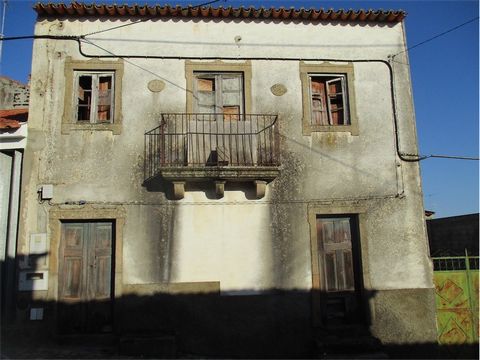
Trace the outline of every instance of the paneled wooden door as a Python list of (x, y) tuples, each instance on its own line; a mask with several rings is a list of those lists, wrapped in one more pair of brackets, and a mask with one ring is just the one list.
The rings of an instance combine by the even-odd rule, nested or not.
[(357, 218), (353, 216), (320, 216), (316, 219), (319, 273), (320, 277), (319, 289), (321, 293), (320, 300), (322, 322), (327, 325), (339, 325), (354, 324), (363, 322), (360, 303), (360, 294), (362, 285), (361, 272), (360, 249), (358, 235)]
[(113, 263), (112, 259), (114, 238), (112, 222), (63, 222), (62, 227), (62, 235), (59, 254), (59, 278), (58, 327), (59, 333), (67, 334), (72, 333), (103, 333), (112, 331), (113, 282), (112, 273)]

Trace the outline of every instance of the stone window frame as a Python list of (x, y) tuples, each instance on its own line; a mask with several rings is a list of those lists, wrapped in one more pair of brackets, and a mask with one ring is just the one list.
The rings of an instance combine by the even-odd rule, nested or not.
[[(339, 65), (330, 63), (316, 64), (306, 63), (301, 60), (299, 67), (302, 90), (302, 102), (303, 108), (302, 129), (303, 135), (311, 135), (312, 132), (349, 132), (353, 135), (359, 135), (358, 124), (358, 120), (356, 110), (356, 104), (354, 82), (354, 65), (350, 62), (344, 65)], [(346, 76), (346, 82), (347, 92), (346, 97), (347, 101), (350, 125), (311, 125), (311, 110), (310, 79), (311, 75), (329, 75), (340, 74)]]
[[(69, 56), (65, 62), (65, 84), (64, 111), (62, 121), (62, 134), (68, 134), (72, 131), (80, 130), (97, 131), (110, 131), (115, 135), (121, 134), (122, 128), (122, 81), (124, 70), (124, 63), (122, 59), (115, 61), (101, 61), (93, 59), (88, 61), (80, 60), (73, 60)], [(76, 96), (75, 86), (76, 72), (89, 72), (96, 73), (104, 71), (114, 73), (114, 97), (113, 122), (109, 123), (79, 123), (75, 120), (76, 104), (75, 96)]]
[[(311, 266), (312, 282), (312, 318), (314, 326), (323, 326), (323, 310), (321, 304), (322, 300), (321, 292), (324, 291), (321, 281), (322, 275), (319, 270), (318, 256), (319, 246), (317, 236), (316, 220), (318, 216), (330, 216), (334, 215), (343, 216), (356, 216), (358, 224), (358, 247), (360, 251), (361, 272), (360, 276), (362, 288), (358, 290), (361, 297), (363, 292), (371, 288), (369, 272), (367, 239), (365, 239), (366, 233), (366, 207), (362, 205), (342, 204), (337, 206), (312, 204), (308, 208), (308, 221), (310, 233)], [(362, 305), (364, 311), (372, 314), (371, 309), (367, 309), (372, 305), (366, 302)]]
[(220, 73), (225, 72), (230, 72), (243, 73), (243, 85), (244, 107), (244, 114), (252, 114), (252, 72), (251, 61), (248, 61), (240, 63), (231, 63), (222, 61), (206, 62), (190, 61), (186, 60), (185, 63), (186, 91), (186, 113), (193, 113), (194, 109), (194, 72), (216, 72)]
[[(47, 299), (54, 302), (58, 301), (59, 291), (58, 281), (59, 261), (59, 253), (62, 234), (62, 223), (68, 221), (112, 221), (115, 241), (114, 242), (112, 264), (114, 264), (113, 273), (114, 279), (113, 300), (120, 300), (123, 294), (123, 235), (125, 223), (126, 213), (125, 209), (121, 206), (109, 207), (97, 207), (90, 205), (86, 205), (82, 207), (67, 207), (57, 206), (52, 208), (49, 212), (49, 237), (50, 241), (49, 250), (49, 271)], [(119, 318), (121, 311), (120, 301), (114, 307), (114, 318)], [(55, 322), (57, 324), (57, 311), (54, 312)]]

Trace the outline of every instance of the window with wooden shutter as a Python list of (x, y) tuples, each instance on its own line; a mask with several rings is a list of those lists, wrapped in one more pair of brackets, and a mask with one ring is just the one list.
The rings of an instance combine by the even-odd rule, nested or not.
[(208, 73), (194, 72), (194, 112), (211, 114), (215, 114), (225, 120), (241, 120), (241, 115), (244, 114), (243, 73)]
[(330, 74), (326, 75), (318, 74), (320, 75), (310, 75), (310, 87), (311, 109), (311, 125), (350, 125), (347, 106), (346, 91), (346, 80), (345, 75)]
[(76, 118), (77, 122), (86, 123), (113, 123), (114, 92), (114, 72), (103, 73), (89, 72), (76, 72)]

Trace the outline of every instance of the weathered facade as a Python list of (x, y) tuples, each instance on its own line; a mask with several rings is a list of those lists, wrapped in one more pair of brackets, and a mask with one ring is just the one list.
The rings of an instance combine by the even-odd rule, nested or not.
[[(390, 57), (406, 49), (402, 12), (337, 12), (277, 10), (102, 6), (38, 4), (35, 34), (40, 37), (34, 43), (30, 101), (29, 137), (24, 170), (19, 250), (19, 282), (16, 323), (24, 328), (46, 327), (54, 334), (78, 333), (169, 334), (175, 339), (178, 352), (246, 356), (308, 356), (316, 339), (325, 344), (333, 334), (368, 335), (387, 345), (409, 345), (436, 341), (432, 268), (429, 260), (418, 163), (401, 160), (401, 152), (415, 154), (417, 149), (409, 69), (406, 52), (390, 62)], [(33, 255), (30, 245), (35, 238), (39, 245)]]

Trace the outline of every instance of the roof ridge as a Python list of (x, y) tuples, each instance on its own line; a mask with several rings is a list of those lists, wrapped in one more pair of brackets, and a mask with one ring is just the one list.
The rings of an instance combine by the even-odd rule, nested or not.
[(67, 5), (63, 3), (38, 2), (33, 7), (39, 16), (49, 17), (62, 16), (85, 17), (91, 16), (96, 17), (122, 17), (127, 16), (142, 17), (149, 16), (153, 17), (220, 18), (255, 19), (265, 20), (270, 19), (286, 21), (290, 20), (311, 21), (344, 21), (393, 23), (402, 21), (407, 14), (402, 10), (386, 10), (380, 9), (376, 10), (332, 9), (297, 8), (273, 7), (263, 7), (256, 8), (252, 6), (247, 7), (219, 6), (194, 6), (190, 5), (183, 7), (179, 5), (153, 5), (123, 4), (87, 3), (75, 1)]

